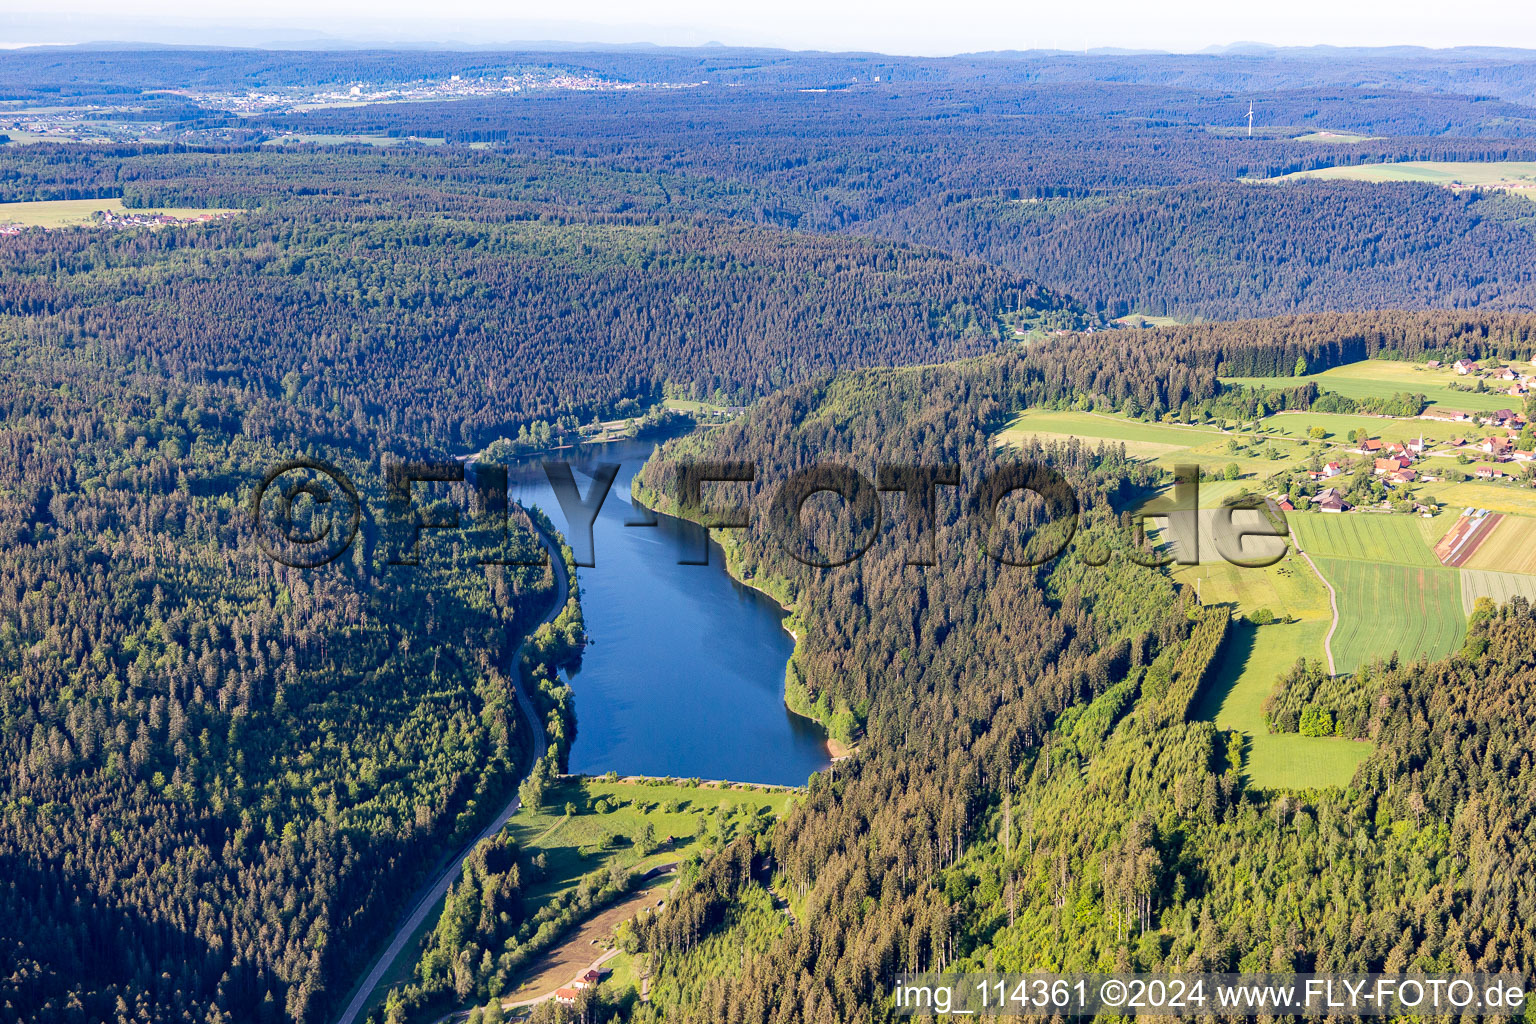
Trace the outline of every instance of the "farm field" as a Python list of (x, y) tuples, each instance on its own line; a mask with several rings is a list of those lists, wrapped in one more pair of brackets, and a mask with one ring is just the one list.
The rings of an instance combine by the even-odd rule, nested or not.
[[(1482, 393), (1455, 390), (1447, 386), (1454, 381), (1464, 383), (1471, 378), (1458, 377), (1451, 369), (1428, 370), (1419, 364), (1394, 360), (1370, 359), (1299, 377), (1220, 377), (1223, 383), (1262, 388), (1291, 387), (1314, 381), (1322, 389), (1355, 399), (1386, 398), (1401, 392), (1423, 393), (1432, 406), (1476, 412), (1518, 407), (1524, 400), (1490, 389)], [(1432, 433), (1437, 426), (1443, 434), (1451, 424), (1424, 422), (1424, 429)], [(1457, 424), (1458, 428), (1473, 426)]]
[(1469, 569), (1494, 570), (1503, 573), (1536, 574), (1536, 519), (1506, 515), (1500, 519), (1490, 535), (1485, 539), (1464, 566)]
[(1512, 482), (1485, 482), (1472, 480), (1463, 482), (1446, 482), (1424, 485), (1420, 493), (1432, 496), (1456, 512), (1466, 507), (1482, 508), (1512, 516), (1536, 517), (1536, 489), (1519, 486)]
[(1458, 648), (1465, 629), (1460, 580), (1453, 569), (1312, 556), (1338, 594), (1339, 622), (1331, 646), (1337, 672), (1353, 672), (1376, 658), (1387, 658), (1395, 651), (1404, 663), (1421, 657), (1438, 658)]
[(1266, 569), (1243, 569), (1223, 563), (1177, 570), (1174, 576), (1189, 584), (1199, 577), (1202, 600), (1208, 604), (1231, 602), (1241, 616), (1266, 608), (1283, 620), (1259, 628), (1241, 621), (1234, 624), (1217, 674), (1203, 696), (1197, 715), (1221, 728), (1240, 731), (1247, 736), (1246, 771), (1250, 784), (1259, 788), (1312, 788), (1347, 785), (1361, 761), (1370, 754), (1374, 746), (1338, 738), (1318, 738), (1267, 732), (1262, 705), (1274, 688), (1278, 675), (1301, 658), (1323, 660), (1323, 642), (1332, 618), (1327, 592), (1305, 561), (1293, 554)]
[(1303, 171), (1263, 180), (1267, 182), (1281, 182), (1305, 179), (1350, 180), (1373, 182), (1420, 182), (1451, 187), (1471, 187), (1512, 188), (1536, 196), (1536, 162), (1504, 161), (1411, 161), (1334, 167)]
[(1488, 597), (1501, 605), (1519, 594), (1536, 603), (1536, 576), (1528, 574), (1464, 568), (1459, 571), (1461, 579), (1461, 595), (1463, 611), (1470, 616), (1478, 597)]
[(192, 218), (202, 214), (228, 212), (224, 209), (159, 207), (152, 209), (126, 209), (119, 198), (68, 200), (0, 203), (0, 224), (17, 223), (30, 227), (59, 228), (91, 223), (92, 212), (100, 210), (110, 210), (116, 213), (162, 213), (181, 218)]
[(1394, 418), (1360, 414), (1319, 413), (1299, 411), (1275, 413), (1260, 421), (1265, 429), (1291, 437), (1304, 438), (1313, 426), (1321, 427), (1328, 433), (1327, 442), (1344, 447), (1353, 447), (1348, 441), (1353, 432), (1364, 427), (1370, 437), (1385, 441), (1405, 441), (1418, 438), (1422, 434), (1440, 440), (1454, 436), (1482, 436), (1490, 431), (1469, 423), (1455, 424), (1430, 420)]
[[(1128, 455), (1153, 461), (1170, 468), (1181, 463), (1197, 463), (1208, 470), (1218, 470), (1234, 462), (1247, 480), (1241, 486), (1253, 486), (1254, 482), (1320, 449), (1302, 448), (1289, 439), (1269, 439), (1256, 443), (1252, 435), (1224, 432), (1214, 427), (1142, 422), (1116, 415), (1087, 412), (1029, 409), (1014, 418), (997, 436), (998, 444), (1015, 444), (1035, 435), (1043, 441), (1062, 440), (1073, 437), (1095, 446), (1101, 441), (1125, 444)], [(1257, 457), (1256, 448), (1263, 444), (1272, 445), (1282, 456), (1275, 459)], [(1201, 504), (1209, 504), (1206, 489), (1220, 483), (1213, 481), (1202, 484)], [(1229, 447), (1235, 439), (1241, 449), (1234, 454)]]
[(1433, 541), (1450, 527), (1452, 519), (1443, 515), (1433, 520), (1424, 520), (1415, 516), (1355, 513), (1341, 515), (1314, 512), (1288, 515), (1287, 521), (1305, 551), (1314, 557), (1355, 559), (1413, 566), (1440, 567), (1433, 550)]

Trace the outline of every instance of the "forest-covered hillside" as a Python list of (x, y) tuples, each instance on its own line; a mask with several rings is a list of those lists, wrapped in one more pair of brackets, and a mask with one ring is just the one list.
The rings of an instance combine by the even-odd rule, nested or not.
[[(748, 419), (704, 437), (669, 443), (647, 466), (642, 494), (678, 512), (674, 475), (689, 460), (748, 458), (759, 475), (744, 497), (753, 525), (728, 542), (741, 569), (786, 593), (807, 629), (794, 661), (803, 684), (859, 723), (861, 755), (813, 784), (810, 799), (765, 843), (699, 881), (638, 937), (660, 996), (634, 1020), (834, 1021), (888, 1014), (890, 986), (899, 973), (925, 971), (1532, 971), (1536, 966), (1535, 900), (1520, 851), (1536, 827), (1523, 805), (1533, 753), (1522, 726), (1536, 681), (1528, 653), (1536, 616), (1526, 599), (1474, 613), (1463, 649), (1436, 664), (1384, 664), (1362, 674), (1375, 749), (1345, 790), (1261, 790), (1246, 783), (1243, 739), (1193, 713), (1228, 633), (1228, 612), (1130, 559), (1122, 502), (1147, 484), (1147, 470), (1114, 445), (1050, 444), (999, 453), (988, 429), (1006, 409), (1092, 400), (1109, 409), (1181, 376), (1179, 365), (1261, 364), (1301, 350), (1316, 358), (1365, 334), (1388, 351), (1436, 336), (1494, 336), (1528, 356), (1531, 324), (1421, 323), (1375, 335), (1371, 315), (1202, 329), (1205, 339), (1142, 338), (1134, 368), (1084, 335), (946, 368), (849, 373), (765, 399)], [(911, 566), (910, 506), (893, 507), (864, 556), (836, 570), (814, 570), (786, 552), (767, 525), (778, 485), (816, 460), (872, 471), (880, 463), (962, 466), (959, 489), (939, 488), (935, 566)], [(1009, 499), (988, 531), (982, 482), (1017, 460), (1042, 461), (1069, 479), (1084, 513), (1080, 531), (1060, 557), (1041, 567), (1013, 567), (987, 555), (1046, 523), (1040, 502)], [(840, 502), (806, 506), (802, 531), (839, 551), (873, 524)], [(765, 890), (787, 898), (801, 923), (785, 927), (755, 910)], [(1101, 376), (1080, 369), (1089, 350), (1115, 367)]]

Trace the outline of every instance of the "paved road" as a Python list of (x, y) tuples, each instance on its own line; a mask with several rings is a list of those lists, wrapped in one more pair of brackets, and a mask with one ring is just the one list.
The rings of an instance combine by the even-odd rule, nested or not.
[[(354, 1024), (368, 1007), (366, 1003), (370, 994), (425, 919), (442, 903), (450, 886), (462, 876), (462, 862), (479, 842), (496, 834), (520, 808), (520, 797), (514, 794), (510, 800), (479, 834), (459, 851), (442, 873), (417, 890), (412, 911), (398, 926), (388, 945), (358, 986), (345, 1009), (336, 1020), (336, 1024)], [(525, 641), (513, 652), (509, 673), (520, 712), (534, 738), (534, 748), (530, 766), (542, 758), (547, 748), (544, 724), (522, 686), (519, 662)], [(556, 599), (540, 624), (553, 621), (564, 608), (570, 591), (568, 574), (558, 546), (540, 531), (540, 538), (548, 550), (557, 585)]]

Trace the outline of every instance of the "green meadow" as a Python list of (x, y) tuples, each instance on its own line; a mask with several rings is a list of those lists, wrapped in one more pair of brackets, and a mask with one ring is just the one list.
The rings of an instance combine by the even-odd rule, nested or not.
[[(795, 796), (795, 791), (784, 787), (717, 787), (710, 784), (576, 777), (565, 777), (546, 794), (545, 804), (536, 811), (522, 810), (509, 823), (506, 830), (529, 855), (545, 854), (548, 873), (532, 890), (537, 898), (547, 898), (574, 886), (584, 874), (616, 864), (641, 871), (686, 857), (706, 845), (700, 824), (714, 836), (722, 825), (732, 835), (748, 814), (782, 817)], [(647, 853), (638, 839), (650, 828), (657, 848)]]
[(1290, 668), (1300, 658), (1323, 661), (1323, 645), (1332, 617), (1327, 591), (1303, 559), (1292, 553), (1274, 566), (1252, 570), (1221, 563), (1176, 570), (1176, 577), (1189, 584), (1198, 579), (1202, 601), (1207, 604), (1231, 603), (1237, 615), (1246, 617), (1264, 608), (1279, 621), (1259, 627), (1242, 620), (1234, 623), (1216, 675), (1203, 696), (1197, 715), (1224, 729), (1240, 731), (1246, 738), (1245, 770), (1251, 785), (1263, 789), (1347, 786), (1360, 762), (1370, 755), (1373, 745), (1336, 738), (1306, 737), (1296, 733), (1270, 733), (1264, 721), (1263, 704), (1273, 690), (1280, 673)]

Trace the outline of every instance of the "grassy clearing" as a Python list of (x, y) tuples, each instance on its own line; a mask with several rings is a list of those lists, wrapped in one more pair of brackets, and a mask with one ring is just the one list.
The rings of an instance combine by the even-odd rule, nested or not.
[(1131, 328), (1143, 328), (1176, 326), (1188, 322), (1174, 317), (1133, 314), (1117, 318), (1115, 322)]
[(1198, 715), (1222, 728), (1240, 731), (1247, 737), (1246, 771), (1250, 785), (1265, 789), (1347, 786), (1360, 762), (1372, 751), (1372, 745), (1339, 739), (1268, 733), (1263, 717), (1262, 704), (1273, 690), (1278, 675), (1303, 657), (1316, 661), (1323, 659), (1323, 641), (1332, 618), (1326, 589), (1302, 559), (1293, 554), (1266, 569), (1244, 569), (1223, 563), (1179, 570), (1174, 574), (1185, 583), (1199, 578), (1202, 600), (1209, 604), (1231, 602), (1243, 616), (1265, 608), (1286, 621), (1258, 628), (1240, 621), (1233, 628), (1216, 675), (1202, 699)]
[[(1494, 384), (1485, 385), (1490, 389), (1482, 393), (1454, 390), (1449, 385), (1453, 383), (1466, 383), (1469, 378), (1461, 377), (1448, 368), (1429, 370), (1421, 364), (1401, 361), (1372, 359), (1362, 361), (1299, 377), (1222, 377), (1222, 383), (1264, 388), (1293, 387), (1314, 381), (1321, 389), (1355, 399), (1390, 398), (1393, 394), (1404, 392), (1422, 393), (1432, 406), (1474, 412), (1513, 408), (1524, 401), (1494, 390)], [(1433, 427), (1445, 425), (1425, 423), (1424, 428), (1433, 434)]]
[[(1031, 409), (1019, 414), (997, 435), (999, 444), (1016, 444), (1034, 436), (1046, 441), (1076, 438), (1096, 447), (1100, 442), (1123, 443), (1129, 456), (1149, 460), (1170, 468), (1182, 463), (1196, 463), (1213, 472), (1235, 463), (1245, 479), (1240, 486), (1252, 487), (1254, 482), (1290, 464), (1300, 464), (1313, 449), (1304, 448), (1292, 438), (1264, 440), (1223, 431), (1217, 427), (1145, 422), (1111, 414)], [(1218, 484), (1214, 481), (1202, 485), (1202, 504), (1208, 504), (1207, 489)], [(1260, 457), (1266, 450), (1273, 450), (1279, 458)]]
[(1536, 519), (1513, 516), (1504, 516), (1466, 564), (1466, 569), (1499, 570), (1506, 573), (1536, 574)]
[(1489, 597), (1499, 604), (1506, 603), (1518, 594), (1536, 603), (1536, 576), (1526, 574), (1464, 568), (1460, 570), (1462, 606), (1465, 613), (1471, 615), (1477, 597)]
[(89, 224), (95, 211), (110, 210), (116, 213), (168, 214), (178, 218), (191, 219), (203, 214), (233, 212), (222, 208), (182, 208), (172, 207), (148, 209), (126, 209), (118, 198), (0, 203), (0, 224), (11, 223), (31, 227), (58, 228)]
[[(568, 778), (551, 790), (539, 812), (520, 811), (507, 826), (520, 848), (547, 857), (547, 874), (531, 891), (532, 898), (546, 899), (575, 886), (582, 876), (615, 863), (640, 871), (687, 857), (704, 846), (704, 840), (696, 837), (700, 820), (712, 827), (716, 821), (737, 822), (752, 807), (762, 815), (782, 816), (796, 793), (784, 787), (716, 788), (710, 785), (663, 784), (640, 781)], [(649, 825), (660, 846), (645, 856), (634, 842)], [(611, 808), (606, 814), (597, 809), (602, 800)], [(567, 816), (566, 804), (574, 804), (577, 813)]]
[[(1420, 524), (1426, 522), (1417, 517), (1358, 513), (1340, 515), (1317, 512), (1292, 514), (1288, 518), (1292, 531), (1300, 540), (1302, 548), (1314, 557), (1355, 559), (1413, 566), (1436, 567), (1440, 565), (1432, 549), (1432, 542)], [(1440, 526), (1449, 527), (1448, 520)]]
[(1087, 412), (1031, 409), (1020, 414), (1004, 428), (1001, 436), (1012, 441), (1036, 434), (1049, 434), (1080, 437), (1086, 440), (1103, 440), (1151, 443), (1161, 448), (1176, 447), (1186, 448), (1207, 444), (1221, 436), (1215, 429), (1144, 422), (1116, 415)]
[(1360, 414), (1338, 414), (1307, 412), (1282, 412), (1262, 419), (1262, 425), (1268, 430), (1292, 437), (1305, 437), (1312, 426), (1321, 427), (1328, 433), (1328, 443), (1347, 446), (1351, 434), (1363, 427), (1370, 437), (1385, 441), (1404, 441), (1417, 438), (1422, 434), (1440, 440), (1456, 436), (1479, 437), (1491, 432), (1474, 424), (1415, 419), (1391, 418)]
[(669, 398), (663, 400), (662, 404), (665, 408), (681, 412), (696, 413), (704, 413), (714, 411), (713, 407), (701, 401)]
[(1339, 625), (1331, 643), (1337, 672), (1353, 672), (1376, 658), (1386, 658), (1395, 651), (1404, 663), (1425, 656), (1434, 659), (1448, 654), (1460, 645), (1465, 628), (1460, 581), (1454, 569), (1371, 562), (1347, 558), (1321, 558), (1312, 556), (1339, 596)]
[(1536, 197), (1536, 162), (1500, 161), (1413, 161), (1324, 168), (1298, 172), (1266, 180), (1274, 182), (1306, 179), (1363, 181), (1368, 182), (1420, 182), (1452, 187), (1482, 187), (1533, 190), (1531, 194)]
[(1352, 132), (1344, 131), (1321, 130), (1308, 133), (1294, 137), (1293, 141), (1303, 142), (1333, 144), (1347, 144), (1373, 140), (1381, 137), (1364, 135)]

